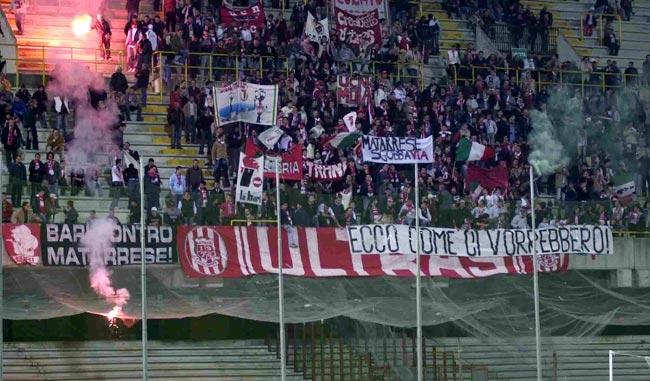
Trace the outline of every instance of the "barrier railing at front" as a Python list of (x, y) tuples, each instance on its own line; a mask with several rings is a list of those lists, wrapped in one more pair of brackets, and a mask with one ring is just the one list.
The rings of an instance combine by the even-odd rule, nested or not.
[[(107, 61), (102, 58), (102, 50), (94, 48), (59, 47), (43, 45), (26, 45), (22, 44), (18, 46), (18, 53), (16, 58), (3, 57), (6, 61), (15, 62), (16, 68), (15, 85), (17, 88), (20, 84), (20, 76), (28, 72), (31, 74), (39, 73), (41, 77), (41, 82), (44, 86), (47, 82), (47, 78), (53, 68), (60, 62), (75, 62), (85, 64), (97, 73), (102, 65), (110, 65), (112, 71), (116, 65), (124, 66), (124, 50), (120, 49), (109, 49), (112, 61)], [(8, 46), (11, 44), (0, 43), (0, 46)], [(28, 57), (20, 57), (24, 55)]]
[[(172, 75), (179, 76), (185, 81), (199, 77), (208, 80), (231, 82), (239, 79), (244, 75), (252, 75), (262, 77), (271, 72), (282, 72), (287, 76), (292, 69), (293, 58), (261, 55), (247, 55), (208, 53), (179, 53), (167, 51), (157, 51), (152, 59), (152, 66), (154, 70), (154, 78), (160, 78), (159, 86), (153, 90), (161, 96), (169, 92), (164, 88), (172, 83)], [(408, 61), (397, 61), (351, 60), (341, 64), (346, 67), (349, 73), (376, 75), (386, 71), (393, 80), (416, 80), (422, 89), (424, 83), (424, 66), (422, 62)]]

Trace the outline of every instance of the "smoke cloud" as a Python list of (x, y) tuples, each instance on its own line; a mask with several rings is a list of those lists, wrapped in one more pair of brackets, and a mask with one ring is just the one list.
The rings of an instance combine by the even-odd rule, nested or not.
[[(102, 92), (105, 88), (105, 80), (101, 74), (91, 72), (89, 68), (79, 63), (58, 63), (52, 73), (52, 79), (48, 85), (47, 92), (52, 97), (68, 98), (69, 106), (75, 110), (74, 138), (66, 144), (67, 151), (66, 159), (72, 169), (83, 168), (96, 168), (99, 159), (96, 155), (102, 153), (108, 154), (117, 150), (112, 141), (113, 126), (119, 122), (119, 110), (116, 104), (110, 99), (97, 108), (92, 107), (90, 103), (90, 96), (89, 91)], [(104, 161), (108, 165), (108, 160)]]
[(90, 284), (93, 290), (110, 304), (114, 305), (113, 310), (107, 314), (111, 319), (120, 315), (124, 306), (128, 301), (130, 297), (129, 291), (125, 288), (115, 289), (112, 284), (111, 275), (111, 271), (106, 268), (105, 262), (105, 258), (112, 246), (112, 240), (114, 232), (117, 226), (113, 220), (107, 219), (94, 220), (81, 240), (81, 244), (88, 249), (89, 275)]
[(572, 97), (566, 89), (559, 89), (549, 99), (545, 111), (531, 111), (531, 118), (533, 129), (529, 137), (529, 143), (532, 149), (529, 160), (535, 169), (541, 174), (549, 174), (561, 167), (568, 165), (577, 153), (577, 138), (584, 128), (581, 100), (576, 97)]

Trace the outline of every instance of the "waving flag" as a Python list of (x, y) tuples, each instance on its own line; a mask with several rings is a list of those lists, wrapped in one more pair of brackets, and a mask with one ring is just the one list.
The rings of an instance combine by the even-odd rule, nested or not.
[(462, 138), (459, 143), (457, 148), (456, 155), (456, 161), (462, 162), (475, 161), (485, 161), (494, 158), (495, 154), (494, 149), (478, 143), (470, 141), (466, 138)]

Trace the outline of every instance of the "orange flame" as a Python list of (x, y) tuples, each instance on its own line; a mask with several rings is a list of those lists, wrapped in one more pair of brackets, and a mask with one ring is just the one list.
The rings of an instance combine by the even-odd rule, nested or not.
[(107, 321), (109, 327), (117, 327), (117, 320), (121, 314), (122, 312), (122, 307), (115, 305), (112, 310), (106, 314)]
[(75, 36), (80, 37), (84, 35), (90, 31), (91, 27), (92, 20), (93, 20), (91, 16), (87, 14), (79, 15), (74, 17), (71, 23), (72, 30)]

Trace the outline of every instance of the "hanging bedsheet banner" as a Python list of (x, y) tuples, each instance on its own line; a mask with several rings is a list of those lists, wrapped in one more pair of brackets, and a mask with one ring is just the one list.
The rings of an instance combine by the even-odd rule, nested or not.
[[(406, 226), (388, 225), (366, 225), (347, 229), (327, 228), (295, 228), (283, 229), (283, 249), (284, 273), (288, 275), (310, 277), (340, 277), (385, 276), (411, 277), (416, 274), (415, 256), (413, 246), (414, 236), (402, 238), (387, 238), (380, 231), (405, 229), (407, 235), (410, 228)], [(277, 229), (273, 227), (247, 227), (183, 226), (178, 228), (178, 240), (180, 260), (185, 274), (191, 278), (211, 276), (238, 277), (260, 274), (277, 273)], [(512, 231), (493, 231), (502, 241), (495, 256), (488, 242), (486, 252), (478, 251), (477, 242), (481, 242), (483, 233), (472, 231), (465, 232), (448, 229), (426, 229), (422, 231), (423, 244), (429, 252), (421, 257), (421, 269), (424, 275), (451, 278), (478, 278), (500, 274), (529, 274), (533, 272), (533, 257), (527, 254), (527, 242), (516, 239), (524, 237)], [(564, 271), (568, 268), (569, 256), (562, 251), (596, 254), (612, 253), (611, 231), (606, 227), (576, 226), (563, 229), (551, 229), (539, 235), (541, 251), (549, 253), (539, 256), (539, 270), (545, 272)], [(289, 246), (289, 234), (298, 244)], [(525, 248), (517, 253), (517, 242)], [(439, 234), (436, 238), (429, 235), (438, 230)], [(428, 245), (435, 245), (436, 255)], [(564, 232), (571, 238), (563, 238)]]
[(223, 24), (228, 27), (239, 27), (246, 23), (257, 28), (263, 28), (266, 20), (263, 5), (259, 4), (245, 8), (234, 8), (230, 5), (224, 2), (220, 8), (220, 17)]
[(433, 158), (433, 140), (432, 136), (422, 139), (403, 137), (380, 137), (368, 135), (363, 135), (362, 140), (363, 162), (370, 162), (392, 164), (432, 163)]
[[(79, 243), (88, 226), (82, 224), (3, 224), (3, 234), (4, 242), (8, 256), (16, 266), (84, 267), (88, 265), (88, 249)], [(138, 225), (119, 225), (113, 233), (112, 246), (105, 254), (104, 261), (106, 266), (116, 266), (139, 265), (142, 259), (140, 236), (140, 229)], [(171, 264), (178, 263), (175, 238), (175, 227), (169, 226), (147, 226), (145, 232), (146, 240), (145, 259), (148, 264)]]
[(223, 87), (215, 87), (214, 90), (215, 97), (213, 98), (215, 103), (214, 107), (217, 111), (217, 121), (219, 125), (222, 125), (235, 122), (243, 122), (264, 125), (275, 125), (277, 120), (277, 103), (278, 89), (276, 85), (260, 85), (238, 81)]

